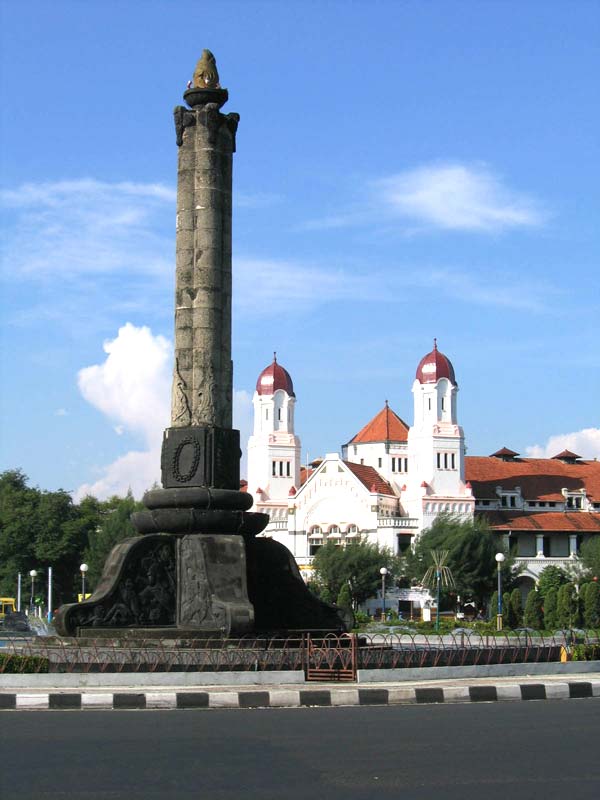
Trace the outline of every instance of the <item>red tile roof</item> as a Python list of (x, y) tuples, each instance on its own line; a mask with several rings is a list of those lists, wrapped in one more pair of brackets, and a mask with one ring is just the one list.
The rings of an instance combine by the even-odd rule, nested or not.
[(349, 443), (362, 443), (391, 441), (398, 442), (403, 442), (407, 441), (409, 427), (395, 412), (391, 410), (386, 402), (385, 407), (351, 439)]
[(491, 511), (484, 514), (491, 526), (496, 530), (557, 532), (582, 533), (588, 532), (600, 533), (600, 514), (579, 512), (570, 513), (560, 512), (535, 512), (531, 513), (496, 511)]
[(382, 478), (376, 470), (370, 466), (344, 461), (344, 463), (350, 470), (363, 484), (367, 488), (372, 492), (376, 491), (376, 493), (394, 496), (394, 492), (390, 484)]
[(496, 498), (496, 487), (500, 486), (506, 490), (520, 486), (522, 495), (526, 500), (557, 501), (564, 501), (561, 491), (564, 487), (570, 491), (585, 489), (588, 498), (596, 502), (600, 502), (600, 461), (580, 461), (576, 463), (568, 463), (553, 459), (524, 459), (520, 458), (507, 461), (493, 457), (466, 456), (465, 460), (466, 478), (472, 484), (474, 496), (478, 499)]
[(507, 457), (511, 458), (519, 456), (519, 453), (505, 447), (501, 447), (503, 448), (490, 455), (493, 457)]

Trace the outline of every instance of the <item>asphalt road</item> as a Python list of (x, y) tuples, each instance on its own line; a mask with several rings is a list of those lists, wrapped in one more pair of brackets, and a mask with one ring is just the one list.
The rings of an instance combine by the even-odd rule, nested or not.
[(600, 700), (582, 700), (413, 706), (244, 710), (16, 712), (0, 712), (0, 796), (2, 800), (62, 798), (73, 800), (151, 800), (158, 798), (206, 800), (291, 800), (311, 798), (322, 800), (385, 800), (389, 798), (463, 800), (584, 799), (600, 797)]

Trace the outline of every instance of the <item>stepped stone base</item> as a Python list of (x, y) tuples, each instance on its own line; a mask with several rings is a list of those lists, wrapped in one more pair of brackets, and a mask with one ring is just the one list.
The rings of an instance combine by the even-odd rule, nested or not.
[(131, 515), (133, 524), (142, 535), (125, 540), (114, 547), (107, 560), (100, 583), (91, 597), (80, 603), (61, 606), (55, 620), (56, 629), (61, 636), (128, 638), (189, 638), (211, 636), (235, 637), (250, 633), (310, 630), (345, 631), (352, 625), (352, 619), (344, 619), (340, 610), (319, 600), (306, 587), (291, 553), (282, 545), (270, 539), (254, 538), (268, 524), (268, 515), (247, 512), (253, 500), (247, 494), (231, 490), (196, 488), (153, 490), (143, 498), (148, 510)]

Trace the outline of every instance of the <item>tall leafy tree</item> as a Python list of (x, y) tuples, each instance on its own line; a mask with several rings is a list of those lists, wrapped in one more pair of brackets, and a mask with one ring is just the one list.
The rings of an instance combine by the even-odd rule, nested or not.
[(402, 571), (402, 561), (386, 549), (374, 544), (363, 542), (356, 542), (343, 547), (328, 542), (317, 550), (313, 563), (316, 583), (322, 598), (336, 601), (345, 585), (348, 588), (354, 608), (368, 598), (375, 595), (381, 583), (380, 568), (385, 566), (389, 571), (386, 585), (391, 586), (393, 580), (398, 578)]
[[(125, 539), (138, 535), (131, 522), (130, 517), (132, 513), (144, 508), (142, 503), (135, 500), (130, 490), (125, 498), (114, 496), (108, 500), (99, 504), (99, 518), (94, 530), (89, 536), (87, 547), (84, 554), (84, 559), (89, 566), (88, 577), (90, 590), (95, 587), (101, 575), (107, 557), (114, 545)], [(87, 498), (88, 502), (92, 503), (93, 498)]]
[(16, 592), (17, 576), (19, 572), (24, 574), (35, 566), (34, 543), (38, 520), (37, 511), (40, 491), (27, 486), (27, 477), (19, 470), (9, 470), (0, 474), (0, 590), (3, 595), (13, 596)]
[(546, 567), (541, 571), (537, 586), (539, 592), (544, 599), (548, 594), (553, 589), (556, 593), (561, 586), (568, 582), (569, 578), (564, 570), (554, 565), (551, 565)]
[[(495, 554), (502, 549), (496, 536), (490, 529), (485, 520), (478, 518), (472, 521), (464, 521), (452, 515), (439, 515), (431, 527), (422, 534), (413, 553), (406, 557), (408, 574), (422, 577), (433, 562), (431, 552), (437, 550), (449, 550), (447, 563), (453, 576), (457, 593), (462, 597), (463, 601), (474, 600), (480, 608), (485, 606), (496, 586), (497, 580), (497, 565)], [(504, 589), (509, 590), (514, 580), (514, 560), (508, 555), (502, 565), (502, 581)]]

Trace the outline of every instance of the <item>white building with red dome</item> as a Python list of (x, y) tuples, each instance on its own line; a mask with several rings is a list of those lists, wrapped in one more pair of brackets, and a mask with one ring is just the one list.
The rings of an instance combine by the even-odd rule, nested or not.
[(263, 535), (280, 540), (292, 553), (307, 578), (315, 551), (327, 540), (342, 544), (361, 538), (389, 548), (395, 554), (403, 551), (444, 512), (470, 519), (476, 514), (485, 515), (499, 538), (498, 547), (508, 546), (522, 567), (524, 588), (529, 588), (549, 563), (565, 568), (574, 563), (582, 543), (600, 530), (600, 461), (585, 461), (566, 451), (550, 459), (520, 459), (519, 454), (505, 447), (488, 457), (467, 457), (463, 430), (458, 421), (458, 385), (451, 360), (438, 350), (435, 339), (433, 349), (419, 361), (413, 385), (413, 421), (410, 427), (387, 404), (337, 453), (330, 453), (303, 469), (300, 464), (300, 441), (294, 430), (294, 408), (296, 399), (292, 379), (276, 359), (260, 373), (254, 396), (254, 431), (248, 443), (248, 491), (254, 495), (254, 510), (269, 513), (271, 520)]
[(259, 374), (254, 397), (254, 430), (248, 444), (248, 489), (255, 498), (254, 510), (270, 514), (271, 522), (263, 534), (277, 539), (289, 548), (302, 568), (308, 568), (317, 548), (329, 539), (341, 544), (361, 536), (399, 553), (409, 547), (414, 537), (431, 524), (437, 514), (449, 511), (468, 517), (474, 514), (474, 498), (464, 479), (464, 434), (457, 421), (456, 384), (452, 363), (435, 348), (420, 361), (413, 387), (414, 401), (414, 423), (411, 428), (386, 403), (383, 409), (342, 448), (342, 455), (331, 453), (313, 463), (311, 470), (302, 469), (300, 463), (300, 441), (294, 430), (295, 392), (290, 374), (275, 360)]

